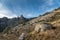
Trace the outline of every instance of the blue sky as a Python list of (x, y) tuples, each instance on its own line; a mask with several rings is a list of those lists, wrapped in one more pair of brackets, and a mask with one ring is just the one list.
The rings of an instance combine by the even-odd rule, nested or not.
[(60, 7), (60, 0), (0, 0), (0, 18), (5, 16), (6, 17), (13, 18), (11, 17), (16, 17), (22, 15), (23, 15), (28, 18), (33, 17), (35, 17), (45, 13), (46, 12), (50, 11), (56, 8)]

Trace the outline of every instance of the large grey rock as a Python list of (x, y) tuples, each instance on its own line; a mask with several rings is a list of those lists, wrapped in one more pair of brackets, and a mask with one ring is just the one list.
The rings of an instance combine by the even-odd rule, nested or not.
[(35, 30), (35, 31), (39, 32), (42, 31), (40, 32), (52, 29), (52, 25), (47, 23), (38, 23), (37, 25), (36, 23)]

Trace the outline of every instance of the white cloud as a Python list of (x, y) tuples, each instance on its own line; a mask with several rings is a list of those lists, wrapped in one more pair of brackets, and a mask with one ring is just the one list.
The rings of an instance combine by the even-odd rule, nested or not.
[(54, 0), (49, 0), (48, 3), (49, 5), (53, 5), (54, 4)]
[(27, 14), (23, 14), (23, 16), (28, 18), (35, 17), (35, 14), (29, 13)]
[(32, 17), (34, 15), (30, 14), (27, 14), (27, 17)]
[(54, 0), (44, 0), (46, 5), (51, 6), (54, 4)]
[(17, 15), (13, 13), (13, 12), (9, 10), (1, 3), (0, 4), (0, 18), (4, 17), (13, 18), (11, 17), (16, 17)]
[(48, 12), (54, 9), (54, 8), (51, 7), (50, 9), (49, 7), (54, 5), (54, 0), (44, 0), (44, 5), (40, 6), (39, 9), (42, 9), (40, 10), (44, 12), (42, 13)]

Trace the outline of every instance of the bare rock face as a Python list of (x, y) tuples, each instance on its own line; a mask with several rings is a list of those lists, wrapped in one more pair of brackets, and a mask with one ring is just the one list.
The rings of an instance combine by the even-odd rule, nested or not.
[(24, 38), (25, 33), (22, 33), (19, 38), (19, 40), (23, 40)]
[(52, 25), (51, 25), (47, 23), (38, 23), (37, 25), (36, 23), (35, 30), (37, 32), (39, 32), (42, 31), (40, 32), (52, 29)]

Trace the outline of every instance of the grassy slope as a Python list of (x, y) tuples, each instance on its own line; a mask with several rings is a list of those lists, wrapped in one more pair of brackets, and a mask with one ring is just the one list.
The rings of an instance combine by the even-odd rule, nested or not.
[[(34, 27), (33, 27), (33, 25), (27, 23), (24, 25), (22, 27), (21, 29), (19, 29), (18, 31), (14, 31), (14, 32), (6, 35), (6, 34), (4, 34), (5, 36), (1, 36), (0, 39), (2, 39), (2, 40), (18, 40), (18, 39), (20, 35), (22, 32), (27, 32), (27, 34), (25, 36), (24, 40), (60, 40), (60, 10), (57, 11), (55, 11), (48, 15), (46, 15), (43, 17), (41, 19), (43, 18), (43, 19), (46, 19), (47, 17), (48, 16), (49, 20), (51, 18), (51, 20), (48, 21), (48, 23), (51, 23), (53, 26), (57, 28), (55, 30), (47, 30), (46, 32), (34, 33), (34, 34), (31, 34), (32, 33), (31, 30), (33, 30)], [(35, 20), (38, 21), (37, 23), (42, 21), (40, 20), (39, 17), (33, 20), (29, 21), (30, 23), (31, 21), (35, 21)], [(27, 28), (27, 29), (24, 29), (24, 28)], [(53, 13), (54, 15), (52, 15)], [(44, 21), (45, 23), (46, 21)], [(52, 16), (51, 15), (52, 15)], [(51, 16), (51, 17), (50, 17)], [(38, 20), (39, 20), (39, 21)], [(35, 23), (36, 23), (36, 22)], [(32, 27), (32, 28), (31, 28)]]

